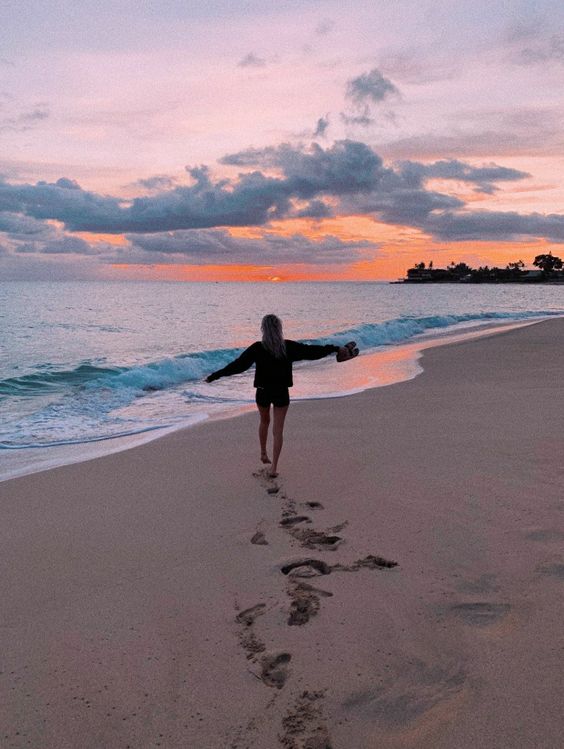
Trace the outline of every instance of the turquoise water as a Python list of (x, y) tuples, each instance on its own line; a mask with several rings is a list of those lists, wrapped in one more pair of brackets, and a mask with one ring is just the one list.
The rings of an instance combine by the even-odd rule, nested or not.
[[(458, 285), (418, 286), (377, 283), (283, 283), (37, 282), (0, 282), (0, 459), (9, 451), (84, 443), (186, 424), (253, 403), (252, 372), (206, 385), (204, 375), (230, 361), (245, 347), (259, 337), (260, 318), (272, 311), (283, 319), (286, 337), (307, 341), (358, 342), (363, 353), (388, 350), (427, 336), (499, 322), (564, 314), (564, 289), (560, 286), (476, 286)], [(320, 397), (348, 392), (379, 383), (374, 367), (361, 378), (362, 362), (338, 366), (332, 358), (318, 363), (297, 365), (293, 397)]]

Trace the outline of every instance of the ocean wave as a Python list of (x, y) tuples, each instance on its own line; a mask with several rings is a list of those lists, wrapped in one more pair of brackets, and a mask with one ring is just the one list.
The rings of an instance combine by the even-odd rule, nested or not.
[(434, 330), (447, 328), (466, 323), (474, 323), (478, 324), (499, 321), (522, 320), (555, 316), (562, 316), (562, 312), (548, 311), (525, 311), (521, 312), (490, 312), (444, 315), (421, 316), (406, 316), (379, 323), (367, 323), (341, 331), (329, 337), (319, 338), (311, 342), (324, 343), (335, 342), (336, 338), (355, 340), (360, 348), (374, 348), (406, 342), (417, 336)]
[[(224, 366), (242, 352), (242, 348), (203, 351), (177, 355), (141, 365), (129, 366), (97, 366), (86, 361), (73, 369), (58, 370), (40, 367), (35, 372), (17, 377), (8, 378), (0, 381), (0, 396), (34, 396), (73, 390), (88, 393), (94, 391), (119, 391), (124, 398), (118, 398), (122, 403), (133, 397), (178, 386), (200, 380), (212, 371)], [(464, 323), (484, 323), (505, 320), (520, 320), (561, 315), (563, 313), (551, 311), (493, 312), (424, 316), (406, 316), (378, 323), (366, 323), (336, 332), (330, 336), (305, 340), (310, 343), (332, 343), (354, 339), (361, 349), (371, 349), (406, 342), (421, 334), (438, 329), (443, 329)]]

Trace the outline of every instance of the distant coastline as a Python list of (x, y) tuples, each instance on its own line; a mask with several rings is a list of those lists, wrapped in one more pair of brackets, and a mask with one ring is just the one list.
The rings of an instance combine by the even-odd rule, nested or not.
[(446, 268), (435, 268), (432, 260), (426, 266), (424, 262), (418, 263), (407, 271), (406, 277), (391, 283), (560, 283), (564, 283), (564, 261), (550, 252), (546, 254), (537, 255), (533, 261), (534, 270), (525, 270), (523, 260), (509, 263), (503, 268), (484, 266), (473, 268), (463, 262), (456, 263), (452, 261)]

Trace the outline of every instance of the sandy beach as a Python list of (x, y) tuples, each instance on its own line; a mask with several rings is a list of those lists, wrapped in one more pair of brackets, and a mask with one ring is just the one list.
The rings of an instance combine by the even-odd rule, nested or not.
[(555, 319), (516, 330), (424, 351), (422, 374), (413, 380), (341, 398), (292, 404), (288, 417), (279, 479), (260, 474), (256, 414), (199, 425), (124, 452), (0, 483), (1, 583), (0, 746), (41, 749), (143, 749), (153, 747), (204, 749), (389, 749), (562, 748), (564, 744), (564, 429), (564, 319)]

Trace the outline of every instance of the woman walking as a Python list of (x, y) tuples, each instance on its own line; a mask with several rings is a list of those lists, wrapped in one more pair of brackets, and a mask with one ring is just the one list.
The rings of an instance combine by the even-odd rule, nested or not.
[[(285, 419), (289, 404), (289, 387), (293, 386), (292, 363), (301, 360), (317, 360), (336, 352), (338, 362), (354, 358), (359, 352), (355, 342), (349, 342), (345, 346), (304, 344), (284, 338), (281, 321), (276, 315), (270, 314), (263, 317), (261, 325), (262, 341), (257, 341), (249, 347), (235, 360), (223, 368), (211, 374), (205, 379), (208, 384), (221, 377), (237, 374), (247, 370), (251, 365), (255, 364), (254, 386), (256, 390), (256, 401), (260, 416), (259, 437), (262, 463), (271, 464), (270, 477), (277, 476), (278, 462), (283, 443), (283, 432)], [(273, 415), (273, 458), (271, 462), (267, 452), (267, 441), (271, 404)]]

